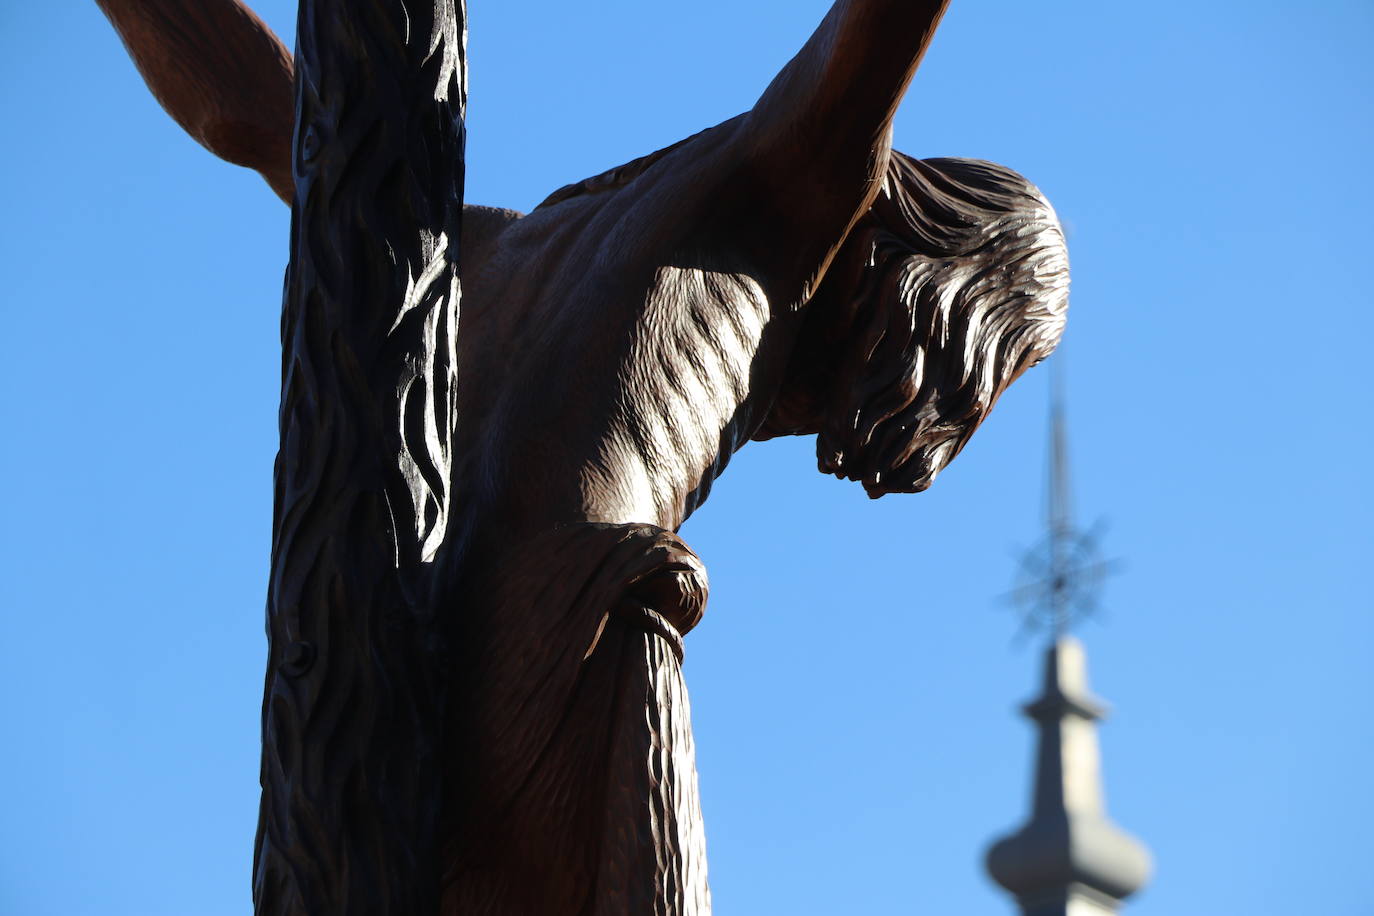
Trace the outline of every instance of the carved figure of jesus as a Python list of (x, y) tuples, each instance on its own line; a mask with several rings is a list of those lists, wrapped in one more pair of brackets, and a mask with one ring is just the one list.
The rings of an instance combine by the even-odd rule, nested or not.
[[(915, 160), (891, 149), (891, 121), (943, 12), (946, 0), (838, 0), (811, 38), (747, 112), (650, 155), (556, 192), (529, 214), (467, 206), (462, 237), (463, 303), (456, 344), (461, 369), (447, 560), (454, 607), (443, 829), (445, 914), (706, 913), (710, 906), (686, 693), (681, 677), (682, 636), (702, 618), (707, 590), (704, 567), (673, 532), (701, 504), (732, 454), (747, 441), (779, 435), (816, 435), (820, 470), (860, 482), (870, 496), (924, 490), (965, 445), (1006, 387), (1055, 348), (1065, 322), (1068, 270), (1062, 232), (1044, 196), (1018, 174), (990, 163), (955, 159)], [(100, 0), (154, 92), (176, 119), (213, 152), (261, 171), (281, 197), (291, 200), (291, 57), (237, 0), (205, 0), (195, 12), (172, 1)], [(281, 879), (272, 863), (294, 855), (269, 828), (260, 835), (258, 891)]]

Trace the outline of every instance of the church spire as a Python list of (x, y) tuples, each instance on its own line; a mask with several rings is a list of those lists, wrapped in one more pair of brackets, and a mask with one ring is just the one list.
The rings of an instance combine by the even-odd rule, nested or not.
[(1108, 567), (1095, 559), (1093, 539), (1074, 528), (1070, 501), (1063, 398), (1058, 372), (1054, 373), (1051, 413), (1049, 493), (1047, 503), (1047, 538), (1025, 565), (1034, 578), (1015, 593), (1029, 608), (1028, 622), (1045, 624), (1053, 635), (1045, 654), (1041, 694), (1023, 708), (1038, 730), (1031, 817), (1019, 831), (995, 843), (987, 853), (987, 866), (993, 878), (1015, 896), (1024, 916), (1105, 916), (1116, 913), (1123, 900), (1147, 882), (1151, 859), (1145, 847), (1112, 823), (1106, 815), (1096, 725), (1106, 714), (1105, 706), (1089, 691), (1084, 647), (1067, 632), (1076, 618), (1092, 608), (1094, 585)]

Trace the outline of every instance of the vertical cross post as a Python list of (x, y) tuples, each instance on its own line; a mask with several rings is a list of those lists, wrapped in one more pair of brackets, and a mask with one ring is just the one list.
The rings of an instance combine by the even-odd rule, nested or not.
[(436, 578), (452, 506), (451, 469), (457, 392), (458, 244), (462, 208), (466, 77), (464, 0), (303, 0), (299, 8), (293, 165), (295, 192), (283, 310), (283, 379), (268, 614), (270, 648), (263, 711), (262, 797), (254, 869), (256, 916), (369, 914), (375, 916), (420, 916), (438, 911), (444, 651), (436, 610)]

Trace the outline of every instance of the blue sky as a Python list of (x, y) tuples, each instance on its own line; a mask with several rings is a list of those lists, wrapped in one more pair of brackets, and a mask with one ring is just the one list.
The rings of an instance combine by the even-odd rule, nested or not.
[[(896, 146), (910, 154), (992, 158), (1025, 173), (1051, 197), (1068, 229), (1075, 283), (1064, 355), (1077, 505), (1082, 519), (1109, 518), (1106, 551), (1125, 563), (1103, 592), (1104, 616), (1082, 627), (1096, 690), (1116, 707), (1102, 733), (1109, 811), (1155, 851), (1158, 872), (1130, 914), (1374, 914), (1368, 838), (1374, 819), (1374, 605), (1369, 595), (1372, 299), (1374, 5), (1350, 2), (954, 3), (896, 124)], [(0, 478), (9, 481), (0, 558), (0, 701), (7, 740), (0, 762), (0, 912), (19, 915), (248, 914), (278, 364), (278, 319), (289, 213), (258, 178), (205, 154), (158, 109), (92, 2), (3, 3), (0, 12), (3, 321)], [(1048, 373), (1035, 371), (1010, 392), (965, 452), (927, 494), (869, 502), (857, 485), (819, 476), (809, 440), (750, 445), (682, 533), (710, 566), (712, 605), (687, 649), (716, 910), (718, 914), (953, 913), (995, 916), (1013, 911), (980, 868), (984, 845), (1027, 813), (1031, 731), (1013, 710), (1034, 689), (1039, 646), (1012, 642), (1018, 623), (997, 598), (1013, 585), (1015, 549), (1039, 537)], [(552, 190), (744, 111), (823, 16), (824, 0), (698, 0), (688, 3), (472, 1), (469, 201), (529, 209)], [(256, 7), (290, 41), (294, 4), (272, 0)]]

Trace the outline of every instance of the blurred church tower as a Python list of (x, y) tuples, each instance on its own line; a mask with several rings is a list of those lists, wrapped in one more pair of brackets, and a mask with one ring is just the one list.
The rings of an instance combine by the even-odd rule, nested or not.
[(1096, 723), (1106, 715), (1105, 707), (1089, 690), (1084, 647), (1067, 632), (1074, 621), (1091, 610), (1097, 583), (1108, 567), (1096, 559), (1094, 537), (1074, 529), (1070, 507), (1062, 394), (1057, 371), (1053, 382), (1047, 539), (1026, 558), (1027, 579), (1015, 596), (1030, 609), (1029, 621), (1047, 624), (1052, 638), (1045, 652), (1041, 694), (1022, 708), (1038, 730), (1030, 817), (1020, 829), (991, 845), (985, 860), (992, 878), (1014, 896), (1023, 916), (1109, 916), (1118, 912), (1124, 900), (1144, 885), (1152, 869), (1148, 849), (1110, 821), (1105, 809)]

